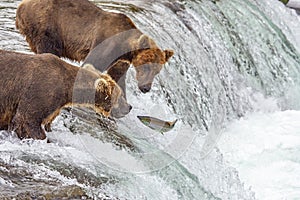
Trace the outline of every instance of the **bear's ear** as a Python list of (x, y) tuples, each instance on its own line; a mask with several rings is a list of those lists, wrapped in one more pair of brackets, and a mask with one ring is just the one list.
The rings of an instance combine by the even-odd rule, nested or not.
[(108, 81), (107, 81), (103, 78), (99, 78), (95, 81), (94, 86), (96, 90), (97, 91), (101, 92), (105, 92), (106, 94), (111, 95), (112, 92), (111, 91), (110, 85), (109, 85)]
[(147, 49), (150, 48), (150, 38), (147, 36), (143, 34), (138, 40), (138, 46), (139, 50)]
[(101, 72), (96, 69), (92, 64), (86, 63), (88, 64), (84, 64), (82, 68), (90, 71), (95, 73), (99, 75), (101, 75)]
[(166, 49), (168, 50), (164, 50), (165, 57), (165, 61), (167, 62), (171, 56), (172, 57), (174, 55), (174, 51), (172, 50)]

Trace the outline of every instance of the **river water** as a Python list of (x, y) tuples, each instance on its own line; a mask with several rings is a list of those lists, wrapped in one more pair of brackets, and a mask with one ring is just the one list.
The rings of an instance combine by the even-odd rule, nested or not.
[[(300, 193), (300, 130), (300, 102), (300, 18), (294, 10), (287, 8), (277, 0), (178, 0), (174, 1), (158, 0), (121, 0), (119, 1), (93, 1), (100, 7), (106, 10), (126, 13), (143, 32), (154, 38), (160, 47), (174, 49), (175, 55), (156, 78), (151, 93), (143, 94), (138, 91), (133, 69), (128, 70), (127, 85), (128, 100), (134, 107), (130, 114), (115, 123), (101, 118), (89, 110), (71, 109), (63, 110), (53, 124), (53, 132), (46, 134), (51, 142), (26, 140), (21, 142), (15, 135), (0, 130), (0, 199), (18, 199), (43, 197), (47, 199), (67, 197), (71, 199), (89, 198), (94, 199), (218, 199), (226, 200), (245, 199), (300, 199)], [(23, 38), (14, 27), (15, 11), (20, 1), (2, 0), (0, 4), (0, 47), (4, 49), (31, 53)], [(135, 116), (148, 115), (168, 120), (180, 119), (174, 129), (164, 135), (153, 131), (142, 125)]]

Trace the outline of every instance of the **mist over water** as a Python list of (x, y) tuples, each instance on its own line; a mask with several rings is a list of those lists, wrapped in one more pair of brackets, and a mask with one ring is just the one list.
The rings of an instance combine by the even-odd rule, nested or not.
[[(128, 101), (134, 107), (130, 114), (114, 123), (104, 119), (87, 110), (64, 110), (53, 124), (53, 131), (47, 135), (52, 142), (26, 140), (21, 141), (11, 134), (4, 131), (0, 131), (0, 197), (60, 195), (67, 193), (73, 198), (84, 195), (96, 199), (231, 199), (297, 199), (300, 195), (298, 191), (299, 185), (296, 178), (299, 173), (299, 134), (300, 60), (300, 20), (295, 11), (287, 8), (278, 1), (274, 0), (164, 1), (152, 1), (133, 0), (129, 1), (92, 1), (104, 10), (126, 13), (144, 33), (152, 37), (162, 49), (169, 48), (175, 50), (175, 54), (155, 79), (151, 92), (143, 94), (138, 90), (134, 70), (130, 68), (127, 79), (127, 89)], [(30, 52), (27, 43), (14, 27), (15, 10), (20, 1), (0, 1), (0, 48), (8, 50)], [(163, 135), (145, 127), (135, 116), (148, 115), (171, 121), (175, 119), (179, 119), (174, 129)]]

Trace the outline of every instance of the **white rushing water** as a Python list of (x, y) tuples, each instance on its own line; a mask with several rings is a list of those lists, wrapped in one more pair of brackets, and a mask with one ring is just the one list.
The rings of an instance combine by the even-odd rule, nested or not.
[[(127, 1), (118, 0), (114, 1), (92, 1), (105, 10), (125, 12), (143, 32), (153, 37), (160, 47), (175, 49), (175, 55), (156, 78), (151, 92), (146, 94), (139, 93), (134, 77), (135, 73), (133, 69), (128, 70), (127, 85), (128, 102), (134, 107), (131, 113), (114, 124), (86, 110), (65, 110), (53, 123), (53, 131), (47, 135), (51, 142), (27, 140), (21, 141), (13, 135), (5, 131), (0, 131), (0, 198), (27, 194), (32, 197), (48, 194), (69, 186), (78, 187), (88, 196), (95, 199), (147, 199), (151, 200), (172, 199), (220, 199), (224, 200), (257, 199), (299, 199), (300, 145), (300, 105), (299, 101), (300, 95), (300, 16), (276, 0), (207, 0), (199, 1), (133, 0)], [(22, 36), (14, 28), (14, 17), (16, 8), (20, 1), (6, 0), (0, 2), (0, 45), (2, 49), (26, 52), (30, 51)], [(174, 129), (164, 135), (151, 130), (139, 122), (136, 115), (149, 115), (167, 120), (179, 119)]]
[(221, 139), (218, 145), (226, 160), (234, 167), (238, 170), (241, 180), (247, 186), (252, 187), (252, 190), (255, 191), (257, 199), (268, 199), (272, 200), (287, 199), (299, 199), (300, 195), (300, 181), (299, 183), (300, 165), (299, 153), (300, 147), (300, 127), (299, 123), (300, 117), (300, 111), (276, 111), (268, 113), (252, 113), (230, 124), (227, 129), (223, 134)]
[[(300, 199), (300, 184), (299, 180), (300, 168), (300, 129), (299, 94), (300, 86), (297, 85), (285, 94), (288, 99), (288, 104), (283, 105), (278, 102), (283, 98), (273, 99), (266, 99), (260, 96), (257, 99), (257, 104), (254, 112), (249, 113), (244, 117), (228, 124), (219, 142), (218, 146), (223, 154), (226, 161), (238, 170), (241, 180), (247, 187), (251, 187), (257, 199), (271, 200), (296, 199)], [(271, 18), (274, 23), (280, 27), (293, 44), (299, 51), (300, 43), (299, 15), (292, 9), (287, 9), (282, 3), (275, 1), (256, 1), (264, 13)]]

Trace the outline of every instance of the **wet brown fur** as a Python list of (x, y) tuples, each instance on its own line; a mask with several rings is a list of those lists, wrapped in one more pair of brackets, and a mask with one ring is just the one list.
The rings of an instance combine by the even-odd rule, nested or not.
[[(173, 50), (160, 50), (153, 40), (138, 30), (130, 18), (123, 14), (119, 13), (106, 12), (87, 0), (23, 0), (17, 9), (16, 22), (16, 27), (25, 37), (33, 52), (38, 53), (50, 53), (73, 60), (80, 61), (86, 59), (86, 63), (91, 63), (101, 72), (108, 70), (108, 72), (114, 78), (121, 76), (113, 74), (116, 72), (125, 76), (127, 70), (131, 63), (141, 72), (136, 76), (141, 90), (147, 85), (151, 85), (154, 77), (173, 54)], [(109, 70), (112, 67), (118, 67), (119, 60), (125, 60), (129, 62), (126, 68), (123, 62), (121, 67), (122, 71), (114, 70)], [(150, 71), (143, 71), (142, 65), (154, 63), (154, 66), (159, 65), (159, 67), (150, 67)], [(124, 89), (124, 79), (121, 87)], [(114, 79), (116, 82), (120, 79)], [(119, 34), (118, 38), (114, 38)], [(144, 78), (139, 76), (145, 76)]]
[(122, 91), (118, 85), (113, 81), (109, 75), (96, 73), (90, 70), (76, 67), (69, 64), (63, 61), (56, 56), (49, 54), (34, 55), (24, 54), (0, 50), (0, 84), (1, 88), (0, 93), (0, 129), (15, 131), (20, 138), (25, 138), (44, 139), (46, 136), (42, 127), (44, 124), (48, 130), (51, 123), (59, 113), (62, 107), (76, 105), (80, 106), (91, 107), (97, 112), (108, 115), (113, 107), (118, 105), (120, 100), (125, 101)]

